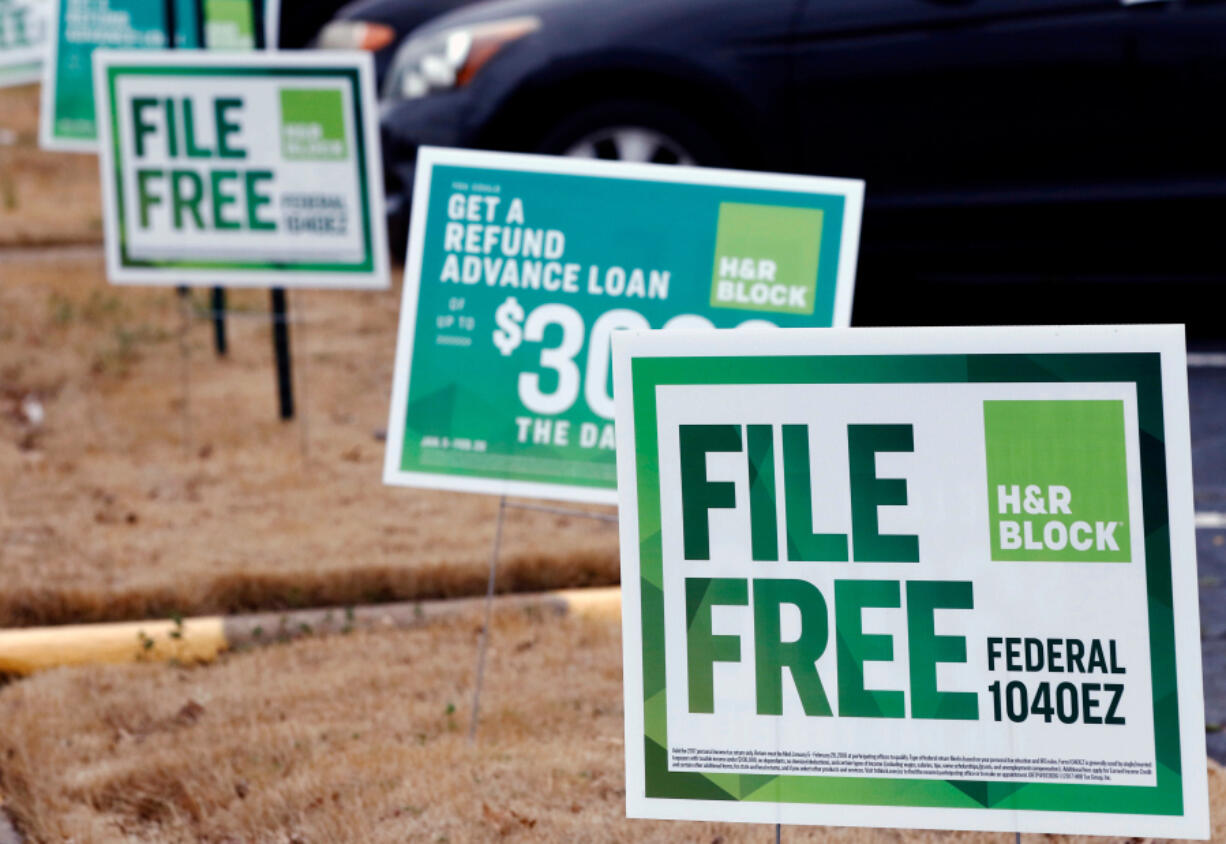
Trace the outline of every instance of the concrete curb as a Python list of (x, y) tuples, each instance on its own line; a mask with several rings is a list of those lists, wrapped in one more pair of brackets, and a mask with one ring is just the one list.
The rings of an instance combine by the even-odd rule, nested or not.
[[(46, 669), (69, 665), (163, 661), (210, 662), (225, 650), (264, 645), (317, 634), (344, 633), (355, 630), (415, 628), (481, 609), (485, 598), (466, 598), (342, 608), (313, 609), (249, 615), (16, 629), (0, 631), (0, 673), (27, 675)], [(494, 605), (496, 612), (521, 611), (620, 619), (620, 586), (495, 596)]]

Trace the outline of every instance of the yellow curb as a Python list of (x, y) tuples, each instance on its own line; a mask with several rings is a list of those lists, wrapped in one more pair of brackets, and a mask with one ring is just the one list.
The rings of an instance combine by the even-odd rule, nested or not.
[[(110, 664), (152, 661), (210, 662), (229, 647), (268, 644), (315, 633), (347, 632), (356, 628), (418, 627), (456, 612), (479, 608), (482, 597), (351, 608), (315, 609), (276, 614), (185, 619), (181, 623), (163, 620), (0, 630), (0, 673), (24, 675), (56, 667), (87, 664)], [(612, 621), (620, 619), (621, 587), (603, 587), (496, 596), (495, 607), (505, 610), (539, 607), (581, 617)]]
[(561, 590), (550, 593), (567, 604), (567, 613), (581, 617), (588, 617), (611, 621), (620, 619), (621, 609), (621, 590), (619, 586), (608, 587)]
[(0, 672), (23, 675), (58, 666), (104, 663), (125, 663), (149, 660), (212, 661), (227, 645), (221, 616), (183, 620), (181, 624), (168, 620), (65, 626), (0, 631)]

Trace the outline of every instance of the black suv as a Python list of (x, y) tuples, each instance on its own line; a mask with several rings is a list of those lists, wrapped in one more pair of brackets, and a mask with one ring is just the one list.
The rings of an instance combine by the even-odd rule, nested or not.
[(1226, 186), (1226, 0), (1135, 2), (1104, 0), (495, 0), (462, 7), (415, 29), (392, 53), (382, 84), (384, 156), (392, 231), (403, 233), (417, 147), (428, 144), (859, 177), (868, 185), (855, 323), (1042, 322), (1170, 319), (1195, 322), (1202, 289), (1226, 280), (1217, 244)]

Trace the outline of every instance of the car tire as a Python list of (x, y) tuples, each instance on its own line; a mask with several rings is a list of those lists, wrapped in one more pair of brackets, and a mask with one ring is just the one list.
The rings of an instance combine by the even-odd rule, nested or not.
[(581, 109), (561, 121), (542, 138), (535, 151), (550, 154), (587, 158), (669, 164), (686, 164), (704, 166), (728, 166), (732, 164), (727, 148), (698, 121), (673, 106), (648, 101), (617, 100), (598, 103)]

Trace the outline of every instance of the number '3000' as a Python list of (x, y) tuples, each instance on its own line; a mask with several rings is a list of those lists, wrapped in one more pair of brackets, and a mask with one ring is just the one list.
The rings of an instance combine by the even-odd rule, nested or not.
[[(571, 408), (578, 398), (581, 387), (586, 401), (592, 412), (603, 419), (611, 420), (615, 414), (609, 379), (612, 331), (620, 329), (645, 329), (651, 327), (647, 319), (636, 311), (625, 309), (609, 310), (596, 319), (587, 338), (588, 351), (585, 371), (582, 378), (576, 359), (584, 347), (585, 323), (582, 314), (566, 304), (550, 303), (538, 307), (529, 313), (523, 327), (524, 341), (541, 343), (550, 324), (562, 328), (561, 340), (557, 346), (540, 350), (540, 368), (556, 373), (557, 383), (552, 391), (541, 389), (541, 374), (537, 372), (520, 372), (518, 379), (518, 392), (524, 407), (533, 413), (548, 415), (563, 413)], [(664, 324), (663, 329), (711, 329), (715, 326), (706, 317), (690, 314), (673, 316)], [(739, 324), (738, 328), (775, 327), (768, 320), (752, 319)]]

